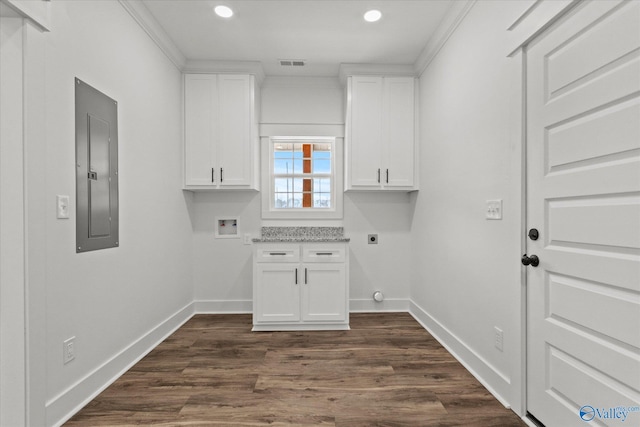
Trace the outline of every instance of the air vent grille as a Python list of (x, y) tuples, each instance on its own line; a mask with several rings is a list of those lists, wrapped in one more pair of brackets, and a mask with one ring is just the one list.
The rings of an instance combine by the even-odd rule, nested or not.
[(286, 67), (301, 67), (305, 66), (305, 61), (303, 60), (294, 60), (288, 59), (286, 60), (279, 60), (281, 66)]

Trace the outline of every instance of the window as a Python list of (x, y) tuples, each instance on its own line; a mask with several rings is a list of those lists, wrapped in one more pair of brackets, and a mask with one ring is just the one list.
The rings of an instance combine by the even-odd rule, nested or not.
[(331, 207), (332, 193), (332, 143), (309, 142), (300, 143), (290, 142), (274, 142), (273, 147), (273, 164), (272, 171), (274, 194), (274, 209), (300, 209), (315, 208), (322, 209)]
[(263, 195), (263, 218), (338, 218), (342, 217), (341, 206), (341, 198), (337, 194), (339, 187), (336, 178), (336, 172), (341, 159), (337, 154), (335, 138), (317, 137), (319, 138), (270, 138), (268, 144), (268, 162), (267, 166), (268, 174), (263, 174), (263, 179), (268, 181), (268, 201)]

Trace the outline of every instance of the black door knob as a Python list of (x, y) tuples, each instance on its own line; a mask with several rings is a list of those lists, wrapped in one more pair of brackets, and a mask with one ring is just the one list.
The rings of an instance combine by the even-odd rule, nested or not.
[(539, 259), (537, 255), (526, 256), (528, 254), (524, 254), (521, 259), (522, 264), (526, 266), (530, 265), (536, 268), (539, 264)]

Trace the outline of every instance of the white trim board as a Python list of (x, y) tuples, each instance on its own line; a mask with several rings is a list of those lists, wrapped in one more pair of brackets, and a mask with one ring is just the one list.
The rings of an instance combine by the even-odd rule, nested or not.
[[(46, 403), (47, 426), (60, 426), (119, 378), (133, 366), (194, 316), (200, 314), (250, 314), (252, 310), (252, 300), (200, 300), (188, 304), (119, 353), (72, 386)], [(350, 313), (379, 312), (408, 312), (428, 332), (457, 360), (506, 408), (511, 408), (507, 401), (490, 383), (502, 382), (508, 387), (509, 380), (497, 371), (414, 302), (408, 299), (387, 299), (380, 304), (369, 299), (350, 299)], [(485, 378), (492, 379), (489, 383)]]
[(63, 392), (46, 402), (46, 426), (60, 426), (64, 423), (110, 385), (123, 375), (128, 370), (184, 324), (194, 315), (194, 303), (189, 303), (144, 335)]
[(448, 329), (415, 303), (411, 300), (409, 313), (457, 360), (505, 407), (511, 409), (511, 406), (503, 396), (492, 384), (500, 384), (505, 388), (510, 385), (510, 379), (496, 369), (481, 356), (452, 333)]

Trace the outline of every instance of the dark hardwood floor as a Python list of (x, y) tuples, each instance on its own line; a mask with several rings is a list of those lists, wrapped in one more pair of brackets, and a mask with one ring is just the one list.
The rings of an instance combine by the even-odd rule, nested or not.
[(162, 343), (66, 423), (65, 426), (116, 426), (135, 425), (190, 426), (332, 426), (347, 427), (370, 426), (526, 426), (516, 414), (505, 408), (458, 362), (407, 313), (351, 314), (351, 331), (277, 332), (251, 332), (251, 315), (197, 315)]

